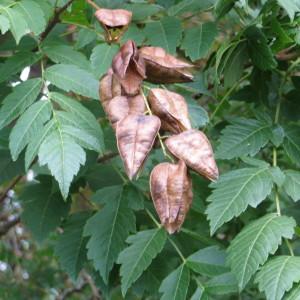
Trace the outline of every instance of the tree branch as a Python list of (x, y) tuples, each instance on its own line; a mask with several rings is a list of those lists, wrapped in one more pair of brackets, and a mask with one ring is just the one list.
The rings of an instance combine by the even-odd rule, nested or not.
[(103, 163), (119, 155), (117, 154), (119, 153), (110, 152), (112, 153), (107, 153), (97, 159), (98, 164), (99, 163)]
[(7, 220), (5, 223), (4, 221), (0, 227), (0, 237), (6, 234), (9, 230), (20, 222), (20, 217), (19, 215), (14, 218), (10, 220)]
[(40, 36), (40, 42), (42, 42), (48, 35), (59, 21), (60, 15), (71, 5), (74, 0), (69, 0), (65, 5), (55, 11), (54, 15), (50, 21), (49, 22), (45, 30)]
[(15, 187), (16, 184), (22, 179), (23, 175), (20, 175), (18, 176), (13, 180), (2, 194), (0, 197), (0, 205), (5, 200), (8, 195), (8, 192)]

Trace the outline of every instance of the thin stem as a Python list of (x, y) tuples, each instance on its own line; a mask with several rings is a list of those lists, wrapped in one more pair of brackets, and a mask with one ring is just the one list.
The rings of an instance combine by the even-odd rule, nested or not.
[(286, 244), (290, 252), (291, 256), (294, 256), (294, 252), (292, 247), (288, 239), (285, 239)]
[(148, 215), (159, 229), (160, 228), (163, 226), (160, 224), (159, 224), (151, 212), (146, 208), (145, 210)]
[(97, 10), (101, 9), (100, 6), (99, 6), (91, 0), (86, 0), (87, 3), (95, 9)]
[[(287, 75), (287, 73), (286, 73), (283, 78), (279, 88), (278, 95), (278, 100), (275, 112), (274, 123), (278, 125), (280, 112), (282, 98), (283, 94), (283, 87), (286, 81)], [(278, 216), (281, 216), (281, 212), (279, 194), (278, 188), (276, 185), (275, 190), (275, 199), (276, 209)], [(274, 145), (273, 150), (273, 167), (277, 167), (278, 164), (277, 159), (277, 149)], [(291, 256), (294, 256), (294, 253), (291, 245), (288, 239), (284, 238), (285, 242), (289, 250)]]
[(185, 262), (186, 264), (186, 260), (182, 253), (174, 241), (168, 236), (169, 237), (167, 237), (169, 241), (172, 245), (173, 247), (176, 251), (180, 257), (184, 264)]
[(221, 100), (213, 112), (210, 117), (210, 124), (222, 106), (227, 100), (228, 98), (235, 89), (239, 86), (241, 82), (248, 78), (250, 76), (250, 72), (249, 74), (244, 75), (240, 80), (236, 82), (236, 84), (231, 87), (222, 98)]
[[(184, 256), (174, 241), (168, 236), (167, 238), (168, 240), (171, 244), (180, 257), (184, 264), (185, 262), (186, 264), (186, 260)], [(162, 226), (162, 225), (158, 223), (154, 216), (152, 214), (148, 209), (145, 209), (145, 210), (148, 215), (158, 228), (161, 228)]]

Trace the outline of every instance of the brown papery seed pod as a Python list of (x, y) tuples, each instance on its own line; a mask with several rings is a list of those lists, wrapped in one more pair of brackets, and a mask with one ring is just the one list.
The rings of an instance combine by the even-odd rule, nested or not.
[(112, 126), (115, 130), (117, 122), (121, 120), (130, 114), (142, 114), (145, 112), (146, 108), (144, 100), (142, 96), (138, 95), (133, 97), (119, 96), (115, 97), (111, 100), (108, 102), (107, 109), (107, 114), (110, 121), (112, 124)]
[(152, 112), (160, 118), (162, 123), (162, 129), (169, 131), (173, 133), (179, 133), (183, 131), (191, 129), (191, 124), (188, 115), (188, 108), (184, 98), (180, 95), (176, 93), (163, 89), (156, 88), (150, 90), (148, 97)]
[(99, 9), (95, 12), (95, 15), (99, 22), (104, 25), (111, 28), (119, 27), (128, 26), (131, 21), (132, 17), (132, 12), (122, 9), (101, 9), (103, 8)]
[(119, 83), (117, 79), (113, 73), (112, 69), (109, 69), (107, 73), (101, 78), (99, 88), (99, 94), (100, 100), (105, 111), (107, 112), (107, 108), (109, 101), (113, 98), (117, 96), (120, 96), (122, 92), (120, 83)]
[(119, 152), (124, 164), (126, 172), (130, 180), (137, 175), (153, 145), (158, 132), (160, 128), (161, 123), (159, 118), (155, 116), (131, 114), (126, 117), (117, 123), (116, 131), (117, 143), (118, 148)]
[(140, 55), (144, 58), (146, 66), (146, 71), (147, 81), (154, 83), (171, 83), (190, 82), (194, 79), (192, 75), (188, 70), (194, 66), (181, 60), (167, 53), (163, 48), (157, 47), (142, 47), (139, 51)]
[(133, 96), (139, 93), (142, 80), (145, 79), (145, 64), (143, 58), (139, 54), (136, 45), (133, 40), (128, 40), (120, 49), (113, 59), (112, 66), (114, 72), (116, 76), (120, 82), (124, 90), (125, 94)]
[(178, 164), (166, 163), (162, 163), (156, 166), (152, 171), (150, 177), (150, 190), (153, 201), (161, 222), (168, 232), (171, 234), (180, 229), (185, 219), (187, 213), (191, 205), (193, 196), (192, 189), (192, 182), (188, 175), (186, 165), (181, 159)]
[(191, 168), (200, 174), (209, 179), (213, 181), (217, 180), (219, 175), (218, 169), (215, 161), (213, 151), (210, 143), (208, 139), (204, 133), (200, 131), (192, 129), (181, 133), (177, 135), (169, 137), (165, 142), (167, 147), (171, 153), (179, 159), (181, 159)]

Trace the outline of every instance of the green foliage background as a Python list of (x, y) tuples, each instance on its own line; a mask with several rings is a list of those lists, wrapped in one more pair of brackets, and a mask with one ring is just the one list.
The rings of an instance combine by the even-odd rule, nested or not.
[[(187, 84), (175, 84), (167, 87), (186, 97), (193, 127), (204, 131), (213, 144), (221, 176), (217, 182), (210, 183), (192, 172), (194, 195), (193, 204), (181, 231), (170, 237), (160, 226), (149, 195), (149, 174), (156, 163), (167, 160), (158, 146), (152, 151), (138, 180), (131, 182), (127, 180), (116, 147), (114, 135), (98, 99), (99, 78), (107, 71), (119, 45), (106, 43), (103, 30), (94, 17), (94, 9), (83, 0), (0, 0), (0, 209), (0, 299), (154, 299), (173, 300), (244, 299), (293, 300), (300, 299), (300, 249), (299, 239), (300, 207), (300, 112), (299, 107), (300, 79), (300, 0), (131, 0), (94, 0), (100, 7), (129, 9), (133, 12), (133, 20), (120, 43), (132, 38), (139, 46), (149, 45), (162, 47), (171, 54), (190, 60), (195, 64), (195, 81)], [(24, 69), (30, 65), (29, 80), (23, 81)]]

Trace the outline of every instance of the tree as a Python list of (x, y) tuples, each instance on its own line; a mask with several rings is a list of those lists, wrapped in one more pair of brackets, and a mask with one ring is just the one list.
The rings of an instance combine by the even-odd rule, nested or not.
[(300, 2), (296, 0), (241, 1), (233, 0), (104, 1), (100, 0), (0, 0), (0, 7), (0, 234), (2, 238), (0, 255), (1, 299), (177, 299), (300, 299), (300, 265), (298, 236), (300, 187), (300, 117), (298, 108), (300, 48)]

